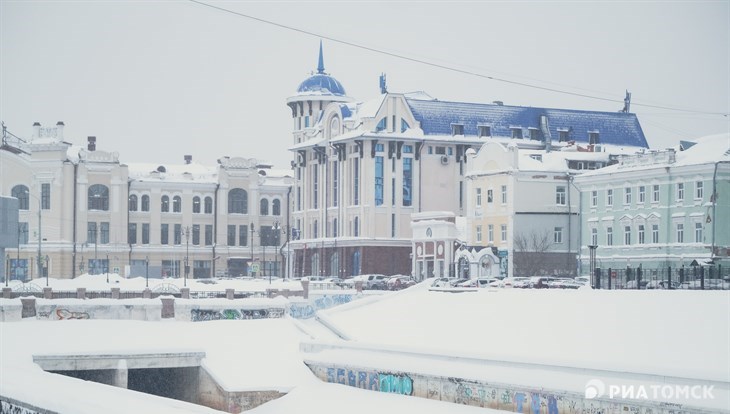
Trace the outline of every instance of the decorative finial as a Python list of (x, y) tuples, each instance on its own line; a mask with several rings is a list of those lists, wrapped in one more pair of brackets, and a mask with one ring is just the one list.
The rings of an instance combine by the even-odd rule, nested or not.
[(319, 56), (317, 73), (320, 74), (324, 74), (325, 68), (324, 69), (323, 57), (322, 40), (320, 40), (320, 45)]

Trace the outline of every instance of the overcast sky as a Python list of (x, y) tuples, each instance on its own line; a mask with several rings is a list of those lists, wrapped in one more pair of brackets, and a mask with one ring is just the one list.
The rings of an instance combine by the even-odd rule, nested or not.
[[(441, 100), (477, 102), (500, 100), (509, 105), (609, 111), (620, 111), (626, 88), (633, 94), (632, 112), (637, 113), (650, 147), (663, 148), (683, 139), (728, 131), (730, 109), (730, 1), (646, 2), (487, 2), (373, 2), (268, 2), (244, 1), (210, 2), (216, 6), (317, 34), (309, 35), (185, 1), (0, 1), (0, 118), (13, 134), (30, 138), (35, 120), (48, 127), (64, 120), (66, 140), (84, 146), (88, 135), (97, 135), (97, 150), (118, 151), (122, 162), (182, 163), (184, 154), (192, 154), (195, 161), (211, 165), (224, 155), (271, 160), (279, 168), (289, 167), (292, 120), (285, 101), (316, 68), (320, 36), (324, 37), (325, 67), (358, 102), (378, 96), (378, 75), (385, 72), (390, 92), (424, 91)], [(349, 46), (326, 38), (338, 40), (501, 79), (603, 98), (599, 100), (521, 86), (459, 73)], [(640, 104), (686, 109), (700, 113), (645, 107)]]

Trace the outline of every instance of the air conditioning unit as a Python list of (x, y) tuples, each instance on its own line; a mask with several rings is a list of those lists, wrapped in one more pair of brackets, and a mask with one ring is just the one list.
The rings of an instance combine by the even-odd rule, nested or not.
[(442, 155), (441, 158), (441, 164), (443, 165), (447, 165), (449, 163), (449, 159), (448, 156), (444, 155)]

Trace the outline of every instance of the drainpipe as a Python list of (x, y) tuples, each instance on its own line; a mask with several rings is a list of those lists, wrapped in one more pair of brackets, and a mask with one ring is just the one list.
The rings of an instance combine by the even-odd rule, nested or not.
[(218, 215), (217, 210), (218, 194), (220, 185), (218, 182), (215, 187), (213, 204), (214, 220), (214, 228), (212, 254), (212, 264), (211, 268), (212, 272), (211, 277), (216, 277), (216, 247), (217, 243), (218, 223)]
[(73, 226), (72, 235), (73, 242), (72, 263), (72, 279), (76, 277), (76, 271), (77, 237), (77, 190), (78, 168), (78, 164), (74, 162), (74, 177), (73, 181), (74, 185), (73, 190)]
[[(127, 207), (127, 225), (128, 225), (127, 229), (127, 233), (129, 233), (130, 216), (129, 203), (129, 199), (131, 191), (131, 182), (133, 181), (128, 179), (128, 183), (127, 194), (128, 198)], [(128, 254), (128, 261), (130, 268), (130, 272), (131, 270), (132, 252), (133, 247), (132, 243), (129, 242), (129, 234), (127, 234), (127, 243), (129, 247)], [(138, 200), (139, 203), (142, 200)]]
[[(568, 216), (567, 231), (568, 251), (568, 255), (565, 262), (569, 262), (570, 253), (572, 250), (572, 231), (571, 233), (572, 228), (571, 224), (572, 220), (571, 195), (570, 197), (571, 192), (570, 189), (572, 182), (573, 178), (568, 171), (568, 174), (566, 178), (567, 184), (566, 188), (567, 192)], [(570, 268), (570, 265), (566, 267)]]
[(716, 238), (715, 234), (716, 224), (716, 216), (717, 192), (717, 173), (719, 164), (723, 163), (727, 163), (727, 161), (716, 161), (713, 176), (713, 182), (712, 205), (712, 238), (711, 255), (711, 259), (714, 258), (715, 252), (715, 248)]

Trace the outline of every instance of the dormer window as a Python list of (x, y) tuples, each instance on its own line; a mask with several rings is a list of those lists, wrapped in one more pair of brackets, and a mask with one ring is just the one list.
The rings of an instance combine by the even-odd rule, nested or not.
[(452, 136), (457, 135), (464, 135), (464, 125), (462, 124), (451, 124)]
[(376, 127), (376, 130), (374, 131), (378, 132), (383, 131), (387, 129), (387, 117), (383, 117), (379, 122)]
[(542, 162), (542, 155), (540, 154), (533, 154), (529, 156), (531, 158), (538, 161)]
[(529, 136), (531, 140), (539, 140), (539, 130), (536, 128), (529, 128)]
[(569, 131), (568, 129), (564, 129), (558, 128), (559, 138), (559, 142), (565, 142), (569, 141)]
[(406, 130), (410, 128), (410, 125), (405, 120), (401, 118), (401, 128), (400, 132), (402, 133), (406, 131)]
[(486, 137), (491, 137), (491, 127), (486, 125), (479, 125), (478, 128), (478, 136), (479, 138)]
[(511, 131), (511, 138), (516, 139), (521, 139), (523, 138), (523, 134), (522, 129), (521, 127), (510, 127)]
[(589, 140), (589, 144), (599, 144), (600, 142), (599, 132), (597, 131), (589, 131), (588, 134)]

